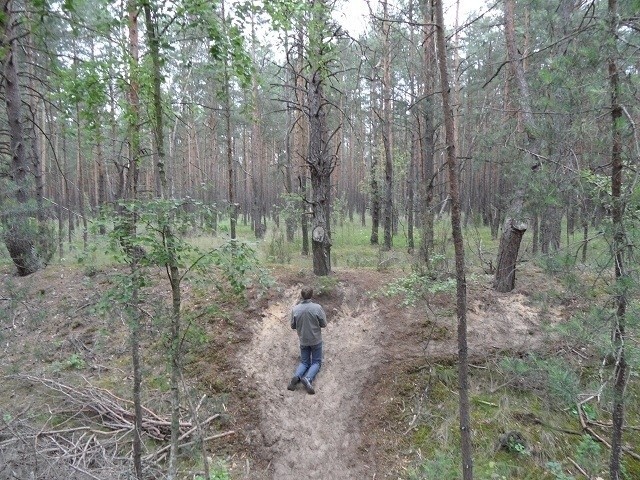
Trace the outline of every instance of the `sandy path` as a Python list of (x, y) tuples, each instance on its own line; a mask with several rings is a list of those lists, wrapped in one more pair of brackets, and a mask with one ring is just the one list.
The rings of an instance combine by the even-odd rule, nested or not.
[(337, 308), (327, 311), (328, 327), (323, 331), (324, 351), (324, 364), (314, 383), (316, 395), (308, 395), (300, 384), (294, 393), (285, 389), (298, 362), (298, 341), (295, 331), (290, 328), (289, 314), (299, 295), (300, 285), (288, 289), (277, 303), (272, 303), (256, 327), (252, 340), (241, 357), (247, 360), (243, 367), (249, 378), (254, 378), (260, 412), (259, 428), (268, 457), (269, 465), (266, 472), (253, 472), (252, 478), (281, 480), (305, 478), (329, 480), (336, 479), (340, 480), (373, 478), (374, 474), (358, 451), (360, 440), (359, 411), (361, 394), (373, 371), (373, 367), (380, 360), (378, 339), (381, 331), (377, 304), (369, 298), (358, 296), (348, 286), (342, 285), (345, 301)]

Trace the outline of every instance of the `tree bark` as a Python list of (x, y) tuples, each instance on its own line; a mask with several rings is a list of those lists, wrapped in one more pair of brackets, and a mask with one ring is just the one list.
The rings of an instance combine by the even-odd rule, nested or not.
[[(225, 137), (228, 184), (227, 186), (230, 222), (230, 240), (235, 240), (237, 236), (236, 232), (237, 228), (238, 206), (236, 202), (235, 187), (235, 178), (233, 154), (233, 143), (231, 119), (232, 107), (229, 72), (229, 68), (227, 56), (225, 55), (223, 66), (223, 85), (225, 133)], [(221, 2), (223, 22), (223, 27), (226, 33), (225, 2)], [(252, 137), (252, 146), (254, 140)]]
[[(138, 480), (143, 480), (142, 463), (142, 413), (141, 394), (142, 372), (140, 358), (140, 337), (141, 323), (138, 305), (141, 280), (139, 261), (139, 255), (132, 246), (136, 235), (136, 220), (135, 206), (132, 211), (126, 212), (121, 220), (124, 224), (121, 240), (125, 250), (129, 257), (129, 264), (132, 283), (131, 303), (129, 309), (133, 378), (132, 392), (134, 405), (133, 457), (135, 474)], [(139, 56), (137, 4), (136, 0), (128, 0), (127, 7), (128, 16), (129, 66), (129, 73), (130, 77), (128, 94), (129, 106), (128, 124), (129, 146), (129, 170), (125, 187), (125, 195), (128, 200), (135, 202), (137, 198), (138, 165), (140, 154), (139, 94), (138, 68)]]
[(310, 76), (308, 86), (309, 132), (309, 156), (308, 161), (310, 170), (312, 193), (312, 230), (311, 235), (314, 273), (319, 276), (325, 276), (331, 273), (331, 261), (330, 210), (331, 198), (330, 193), (333, 164), (329, 150), (327, 127), (326, 111), (329, 105), (324, 96), (324, 84), (326, 80), (327, 56), (325, 38), (327, 34), (328, 8), (324, 0), (311, 0), (312, 16), (309, 28)]
[(78, 102), (76, 102), (76, 140), (77, 144), (76, 159), (76, 164), (78, 200), (78, 210), (82, 223), (83, 251), (86, 252), (88, 248), (88, 227), (87, 216), (85, 207), (84, 170), (84, 164), (82, 156), (82, 135), (80, 113), (80, 108)]
[(435, 143), (434, 108), (433, 104), (434, 82), (437, 72), (435, 61), (435, 45), (433, 31), (434, 18), (431, 0), (423, 0), (422, 11), (423, 9), (424, 39), (424, 87), (422, 104), (420, 110), (420, 150), (421, 166), (419, 174), (421, 181), (420, 193), (421, 201), (420, 209), (421, 215), (421, 242), (419, 248), (419, 262), (428, 269), (430, 268), (430, 261), (434, 248), (434, 214), (433, 207), (435, 170), (434, 161)]
[(15, 189), (15, 199), (17, 204), (9, 211), (5, 210), (2, 216), (2, 220), (5, 225), (4, 240), (8, 251), (20, 276), (26, 276), (44, 267), (44, 262), (38, 253), (37, 236), (38, 232), (29, 226), (29, 218), (34, 216), (35, 207), (27, 205), (31, 198), (29, 182), (30, 169), (26, 151), (26, 141), (22, 121), (22, 98), (18, 75), (18, 64), (16, 43), (17, 35), (15, 30), (12, 0), (3, 0), (0, 22), (2, 38), (0, 42), (0, 49), (5, 55), (3, 59), (5, 89), (4, 90), (6, 112), (10, 141), (10, 150), (11, 162), (9, 175)]
[(457, 295), (456, 310), (458, 322), (457, 329), (458, 351), (459, 418), (461, 441), (462, 473), (463, 480), (473, 480), (473, 466), (468, 376), (467, 318), (466, 313), (467, 306), (466, 295), (467, 295), (463, 238), (461, 229), (459, 183), (456, 153), (454, 120), (449, 97), (450, 85), (448, 77), (447, 58), (442, 5), (442, 0), (435, 0), (438, 57), (445, 128), (446, 157), (449, 181), (449, 194), (451, 198), (451, 223), (455, 254)]
[(519, 247), (523, 236), (527, 228), (525, 223), (516, 224), (513, 219), (508, 218), (505, 223), (503, 235), (501, 236), (499, 248), (499, 255), (497, 260), (495, 289), (499, 292), (509, 292), (513, 290), (515, 286), (516, 274), (516, 266)]
[(382, 34), (383, 36), (383, 52), (382, 56), (383, 68), (383, 77), (381, 93), (382, 97), (383, 118), (382, 119), (382, 131), (385, 165), (385, 188), (384, 211), (383, 225), (384, 237), (383, 246), (385, 250), (390, 250), (392, 246), (393, 214), (393, 168), (392, 145), (391, 135), (392, 133), (391, 68), (390, 31), (390, 24), (388, 16), (388, 1), (382, 1), (383, 9)]
[[(260, 239), (264, 238), (266, 231), (266, 223), (263, 223), (263, 218), (267, 212), (265, 199), (263, 167), (262, 166), (264, 160), (265, 146), (263, 142), (262, 128), (261, 124), (262, 114), (260, 102), (260, 98), (258, 94), (258, 80), (255, 74), (252, 78), (252, 107), (251, 152), (251, 181), (253, 197), (253, 207), (252, 212), (254, 232), (256, 239)], [(255, 31), (255, 20), (252, 15), (251, 24), (252, 38), (251, 51), (251, 55), (254, 65), (257, 64), (257, 60), (256, 49), (257, 39)]]
[[(511, 291), (515, 286), (516, 263), (522, 237), (527, 228), (527, 224), (522, 215), (526, 190), (524, 185), (520, 183), (517, 187), (503, 226), (503, 231), (498, 252), (496, 274), (494, 286), (498, 291), (503, 292)], [(514, 17), (514, 0), (505, 0), (505, 36), (508, 58), (518, 86), (519, 94), (520, 112), (524, 122), (528, 145), (532, 152), (537, 154), (540, 150), (538, 139), (536, 135), (536, 126), (531, 107), (531, 98), (525, 76), (522, 57), (519, 53), (516, 45)], [(539, 161), (534, 155), (534, 164), (531, 169), (536, 169)]]
[[(294, 136), (293, 132), (294, 126), (293, 104), (295, 104), (295, 86), (296, 74), (294, 65), (290, 62), (285, 68), (286, 79), (284, 89), (287, 100), (286, 111), (286, 127), (285, 148), (284, 183), (285, 195), (284, 202), (285, 210), (286, 240), (290, 243), (294, 241), (295, 229), (296, 224), (292, 209), (293, 204), (291, 195), (293, 194), (293, 178)], [(289, 55), (289, 35), (285, 35), (285, 55)]]
[(612, 205), (611, 212), (613, 231), (614, 270), (616, 287), (616, 313), (613, 323), (612, 339), (616, 361), (614, 371), (612, 428), (610, 466), (610, 479), (615, 480), (622, 480), (621, 459), (623, 441), (622, 437), (624, 421), (624, 397), (627, 381), (627, 365), (625, 349), (626, 337), (626, 321), (628, 278), (626, 267), (625, 252), (627, 245), (624, 223), (624, 212), (625, 204), (622, 196), (623, 174), (622, 141), (622, 107), (619, 100), (619, 75), (617, 63), (617, 48), (616, 44), (618, 25), (618, 11), (617, 0), (608, 0), (608, 16), (610, 41), (612, 42), (608, 64), (608, 69), (610, 86), (612, 138), (611, 163), (611, 189)]
[[(413, 115), (408, 119), (407, 128), (410, 129), (410, 139), (409, 172), (406, 180), (407, 194), (407, 203), (406, 207), (407, 217), (407, 247), (408, 253), (412, 254), (415, 249), (414, 227), (415, 225), (415, 190), (417, 183), (415, 178), (419, 156), (419, 114), (414, 110)], [(415, 57), (416, 50), (413, 46), (415, 45), (415, 31), (414, 27), (410, 27), (410, 43), (412, 47), (409, 53), (409, 82), (411, 103), (416, 101), (416, 74), (414, 66), (416, 64)], [(414, 1), (410, 0), (409, 5), (409, 20), (412, 25), (414, 22)]]
[(375, 123), (374, 106), (376, 101), (375, 94), (375, 87), (371, 81), (371, 99), (370, 101), (372, 106), (370, 119), (371, 123), (371, 130), (369, 134), (370, 145), (369, 152), (371, 160), (369, 173), (370, 177), (371, 212), (372, 222), (370, 241), (371, 245), (379, 245), (380, 205), (380, 190), (378, 182), (378, 155), (375, 148), (376, 137), (375, 130), (376, 132)]
[(418, 133), (414, 130), (411, 134), (410, 148), (409, 165), (409, 169), (407, 179), (407, 203), (406, 207), (407, 217), (407, 249), (409, 254), (413, 253), (415, 248), (414, 229), (414, 214), (415, 208), (414, 204), (415, 198), (415, 178), (416, 164), (418, 157)]
[(305, 108), (305, 80), (303, 75), (304, 65), (304, 31), (302, 25), (297, 25), (297, 31), (296, 48), (295, 71), (296, 78), (295, 82), (296, 108), (296, 115), (294, 129), (294, 148), (295, 162), (298, 167), (298, 193), (301, 199), (299, 207), (301, 231), (301, 255), (308, 256), (310, 251), (309, 244), (309, 227), (307, 208), (307, 185), (308, 165), (307, 161), (308, 147), (306, 143), (308, 135), (308, 123), (304, 114)]

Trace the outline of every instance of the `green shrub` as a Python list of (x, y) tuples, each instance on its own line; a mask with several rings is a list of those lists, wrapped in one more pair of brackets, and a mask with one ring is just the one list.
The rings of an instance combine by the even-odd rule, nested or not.
[(290, 264), (292, 259), (292, 254), (283, 232), (279, 230), (274, 230), (267, 245), (267, 260), (273, 263), (284, 264)]
[(565, 252), (559, 252), (555, 254), (550, 254), (542, 256), (539, 263), (546, 273), (551, 274), (557, 274), (563, 272), (569, 272), (576, 267), (576, 258), (575, 256)]
[(74, 353), (64, 362), (66, 369), (74, 369), (78, 370), (86, 368), (86, 363), (84, 359), (78, 354)]
[(590, 435), (583, 435), (581, 440), (576, 449), (576, 459), (578, 464), (592, 477), (599, 473), (603, 464), (603, 453), (601, 445), (594, 440)]
[(575, 404), (577, 396), (580, 391), (580, 384), (578, 376), (564, 360), (555, 358), (543, 359), (533, 356), (522, 359), (518, 358), (504, 358), (501, 362), (501, 367), (507, 376), (515, 377), (513, 383), (515, 387), (540, 393), (552, 402), (557, 402), (564, 407)]
[(546, 465), (551, 474), (555, 477), (556, 480), (575, 480), (575, 477), (565, 474), (561, 463), (553, 461), (546, 464)]
[(335, 290), (338, 284), (337, 278), (333, 276), (321, 276), (317, 277), (314, 283), (314, 290), (316, 295), (320, 296), (324, 296), (332, 294)]
[(419, 299), (423, 298), (428, 294), (433, 294), (441, 292), (451, 292), (455, 291), (456, 285), (456, 280), (452, 278), (441, 280), (435, 280), (428, 276), (413, 272), (407, 276), (399, 278), (389, 283), (383, 292), (384, 296), (400, 296), (404, 298), (401, 304), (404, 306), (414, 306)]

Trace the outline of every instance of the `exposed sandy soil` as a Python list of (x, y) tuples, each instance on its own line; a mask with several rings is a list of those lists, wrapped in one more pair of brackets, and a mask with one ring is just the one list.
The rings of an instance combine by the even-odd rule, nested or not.
[[(281, 276), (278, 280), (282, 288), (278, 296), (273, 295), (253, 323), (251, 339), (238, 353), (237, 359), (246, 377), (245, 384), (257, 394), (250, 401), (258, 414), (252, 425), (245, 425), (246, 443), (254, 468), (246, 467), (241, 478), (283, 480), (305, 478), (332, 480), (399, 478), (393, 471), (399, 452), (388, 451), (395, 434), (384, 417), (385, 406), (397, 395), (395, 380), (402, 371), (417, 362), (454, 361), (457, 350), (455, 322), (452, 315), (455, 302), (451, 294), (439, 294), (417, 308), (401, 307), (399, 299), (380, 296), (380, 290), (390, 279), (390, 275), (371, 271), (339, 271), (334, 274), (338, 282), (336, 288), (328, 295), (316, 299), (326, 310), (329, 323), (324, 333), (325, 360), (315, 383), (316, 395), (308, 395), (301, 386), (294, 393), (285, 389), (298, 361), (298, 346), (296, 334), (289, 326), (289, 313), (305, 280), (294, 277)], [(469, 291), (469, 355), (477, 360), (503, 350), (522, 352), (541, 347), (546, 337), (542, 335), (541, 322), (559, 320), (562, 312), (544, 316), (530, 306), (524, 293), (498, 294), (486, 286)]]
[(289, 326), (289, 313), (298, 298), (301, 285), (288, 285), (281, 297), (269, 305), (260, 322), (256, 324), (252, 341), (240, 352), (240, 360), (250, 381), (255, 384), (260, 412), (260, 423), (251, 435), (262, 447), (269, 462), (265, 471), (258, 471), (249, 478), (298, 479), (302, 474), (307, 478), (321, 479), (344, 478), (370, 478), (375, 471), (374, 466), (360, 455), (358, 448), (361, 444), (360, 417), (363, 413), (362, 397), (367, 385), (375, 380), (373, 367), (377, 365), (382, 357), (379, 339), (383, 332), (379, 304), (362, 292), (362, 285), (355, 286), (352, 278), (343, 278), (337, 287), (341, 297), (338, 302), (333, 299), (322, 302), (328, 314), (329, 324), (324, 333), (324, 363), (315, 383), (316, 395), (308, 395), (300, 385), (294, 393), (284, 388), (297, 365), (299, 351), (296, 333)]
[[(399, 378), (414, 365), (436, 362), (455, 363), (456, 345), (455, 299), (453, 292), (433, 295), (414, 307), (401, 306), (401, 299), (380, 295), (394, 274), (366, 270), (338, 270), (334, 273), (335, 287), (314, 299), (324, 307), (329, 323), (324, 332), (324, 364), (314, 384), (318, 393), (309, 396), (300, 385), (294, 393), (285, 389), (298, 361), (298, 339), (289, 325), (289, 314), (303, 285), (315, 283), (313, 276), (283, 268), (275, 271), (276, 285), (266, 296), (254, 296), (245, 310), (234, 313), (233, 322), (203, 320), (213, 340), (197, 363), (186, 369), (192, 380), (211, 395), (221, 391), (228, 395), (227, 409), (231, 420), (222, 429), (232, 428), (236, 433), (208, 445), (212, 455), (226, 454), (233, 469), (233, 478), (248, 480), (283, 480), (303, 478), (334, 480), (399, 478), (398, 470), (403, 460), (397, 446), (404, 426), (393, 425), (385, 415), (388, 405), (399, 400)], [(129, 382), (125, 364), (117, 360), (128, 356), (127, 331), (121, 318), (99, 319), (90, 312), (108, 283), (109, 271), (88, 277), (76, 268), (52, 267), (22, 280), (8, 271), (2, 273), (0, 297), (3, 306), (1, 371), (51, 376), (51, 362), (64, 362), (72, 352), (82, 356), (88, 366), (81, 372), (84, 378), (102, 380), (109, 376)], [(529, 292), (539, 288), (541, 273), (523, 270), (518, 280), (518, 289), (510, 294), (499, 294), (490, 289), (490, 278), (470, 286), (468, 296), (469, 355), (476, 362), (503, 351), (524, 352), (543, 347), (548, 338), (542, 330), (543, 323), (560, 321), (572, 305), (541, 312), (533, 306)], [(5, 391), (0, 400), (2, 411), (24, 400), (33, 391), (27, 388)], [(147, 347), (158, 340), (149, 324)], [(186, 285), (185, 306), (193, 300)], [(159, 288), (157, 295), (168, 295)]]

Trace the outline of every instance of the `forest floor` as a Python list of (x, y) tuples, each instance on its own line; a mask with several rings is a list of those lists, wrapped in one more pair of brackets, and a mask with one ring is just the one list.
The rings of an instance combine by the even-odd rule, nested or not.
[[(276, 284), (264, 294), (250, 296), (248, 305), (230, 315), (227, 321), (208, 322), (209, 342), (185, 370), (192, 384), (211, 395), (224, 391), (228, 423), (221, 427), (234, 433), (207, 445), (213, 457), (223, 452), (235, 478), (248, 480), (313, 478), (327, 480), (399, 478), (408, 461), (404, 451), (408, 422), (398, 423), (389, 411), (403, 409), (408, 373), (438, 363), (455, 365), (456, 351), (455, 291), (436, 293), (412, 306), (403, 305), (401, 297), (383, 295), (394, 274), (365, 269), (337, 269), (323, 288), (314, 276), (288, 267), (276, 267), (272, 272)], [(126, 324), (121, 317), (99, 320), (91, 310), (100, 301), (112, 271), (84, 272), (78, 267), (52, 266), (26, 278), (16, 277), (8, 266), (1, 272), (0, 297), (3, 308), (0, 369), (5, 386), (0, 397), (0, 407), (5, 419), (17, 416), (18, 406), (33, 405), (43, 393), (19, 375), (64, 379), (72, 375), (107, 388), (123, 388), (131, 380), (127, 371), (128, 341)], [(504, 295), (491, 290), (489, 276), (470, 282), (468, 296), (468, 333), (470, 362), (481, 362), (502, 352), (523, 353), (546, 347), (549, 338), (544, 326), (568, 318), (572, 304), (536, 308), (531, 295), (550, 282), (531, 266), (520, 272), (517, 291)], [(294, 392), (286, 388), (298, 361), (298, 340), (289, 323), (290, 312), (304, 284), (316, 286), (316, 301), (324, 307), (329, 321), (324, 333), (324, 364), (314, 383), (316, 395), (308, 395), (300, 385)], [(146, 373), (150, 378), (165, 367), (157, 357)], [(151, 335), (144, 346), (147, 352), (161, 341)], [(196, 297), (188, 287), (184, 299), (186, 305)], [(12, 478), (0, 468), (0, 479)], [(76, 473), (65, 478), (91, 478)], [(17, 457), (4, 462), (16, 466)], [(146, 308), (153, 310), (153, 300)]]

